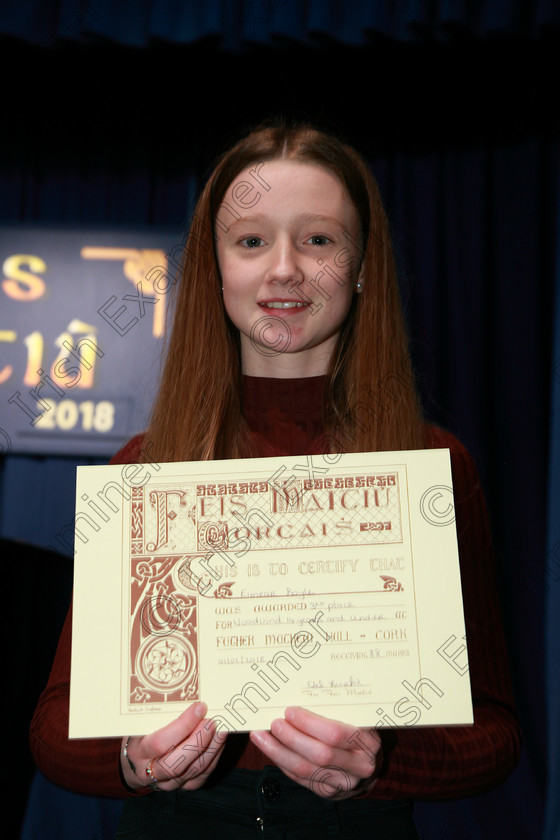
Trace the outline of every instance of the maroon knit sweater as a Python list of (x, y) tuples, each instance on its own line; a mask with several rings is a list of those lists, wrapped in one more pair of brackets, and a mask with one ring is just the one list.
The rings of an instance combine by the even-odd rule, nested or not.
[[(426, 446), (433, 448), (450, 448), (451, 454), (462, 583), (475, 722), (472, 727), (408, 728), (381, 731), (384, 749), (384, 760), (380, 778), (370, 794), (372, 798), (442, 799), (467, 796), (482, 792), (503, 781), (515, 767), (519, 757), (521, 737), (514, 709), (496, 587), (489, 524), (479, 478), (468, 452), (450, 433), (430, 426)], [(120, 774), (120, 739), (68, 740), (68, 725), (71, 637), (71, 608), (62, 632), (49, 681), (40, 698), (30, 729), (30, 744), (38, 767), (55, 783), (78, 792), (100, 796), (123, 797), (131, 795)], [(243, 407), (261, 456), (302, 454), (320, 451), (318, 441), (322, 434), (321, 399), (325, 377), (291, 380), (244, 377)], [(230, 735), (221, 761), (241, 768), (260, 769), (270, 762), (243, 733)], [(133, 463), (141, 459), (142, 436), (136, 436), (112, 459), (111, 464)]]

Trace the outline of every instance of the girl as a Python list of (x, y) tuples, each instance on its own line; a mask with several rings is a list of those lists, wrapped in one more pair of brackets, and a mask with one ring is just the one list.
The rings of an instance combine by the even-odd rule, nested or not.
[(188, 837), (202, 829), (207, 837), (247, 837), (256, 832), (271, 837), (309, 837), (321, 832), (333, 837), (417, 838), (409, 804), (412, 799), (469, 796), (504, 780), (518, 760), (520, 736), (513, 708), (491, 558), (489, 529), (479, 481), (470, 457), (453, 436), (425, 423), (414, 384), (387, 221), (373, 177), (358, 153), (332, 136), (307, 125), (276, 125), (255, 130), (221, 157), (197, 204), (185, 250), (165, 368), (148, 431), (129, 442), (112, 463), (137, 462), (149, 445), (150, 461), (172, 461), (450, 447), (475, 721), (471, 728), (364, 729), (357, 739), (353, 727), (294, 706), (266, 732), (225, 735), (205, 719), (206, 705), (194, 702), (172, 724), (148, 736), (100, 741), (67, 741), (70, 620), (65, 625), (51, 676), (32, 723), (31, 742), (38, 766), (55, 782), (89, 794), (127, 797), (117, 837)]

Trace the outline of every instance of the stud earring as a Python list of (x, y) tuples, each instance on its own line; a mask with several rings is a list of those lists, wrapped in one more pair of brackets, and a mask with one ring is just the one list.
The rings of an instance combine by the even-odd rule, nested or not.
[(360, 294), (362, 292), (363, 288), (363, 286), (361, 282), (358, 282), (355, 287), (355, 289), (356, 293)]

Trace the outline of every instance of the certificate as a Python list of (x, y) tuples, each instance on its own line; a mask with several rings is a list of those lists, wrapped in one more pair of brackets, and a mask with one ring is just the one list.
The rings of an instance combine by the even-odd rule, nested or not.
[(75, 527), (75, 567), (69, 737), (100, 737), (147, 734), (170, 722), (194, 700), (204, 700), (220, 731), (266, 729), (291, 704), (358, 726), (379, 727), (462, 725), (473, 723), (462, 602), (449, 449), (159, 464), (151, 463), (78, 467)]

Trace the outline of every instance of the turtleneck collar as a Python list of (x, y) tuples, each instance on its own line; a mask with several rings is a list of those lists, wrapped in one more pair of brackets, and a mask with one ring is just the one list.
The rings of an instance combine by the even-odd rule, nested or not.
[(243, 375), (242, 382), (243, 413), (250, 429), (265, 443), (263, 454), (304, 454), (312, 451), (314, 442), (324, 434), (322, 408), (323, 394), (327, 376), (281, 379), (261, 377), (254, 377)]

